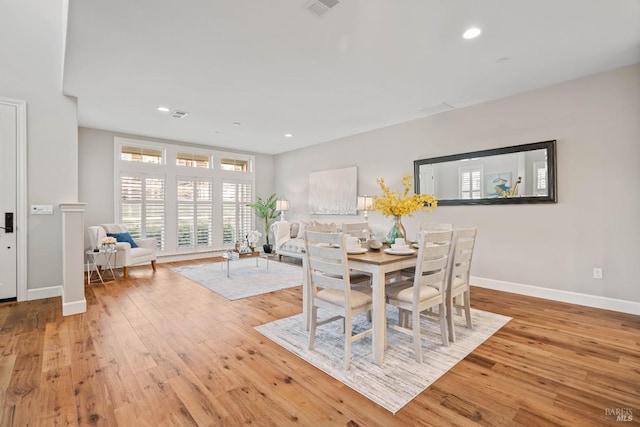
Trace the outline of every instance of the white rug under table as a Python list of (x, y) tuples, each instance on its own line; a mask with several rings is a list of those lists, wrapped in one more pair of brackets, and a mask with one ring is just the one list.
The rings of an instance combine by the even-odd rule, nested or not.
[[(456, 343), (450, 343), (448, 347), (443, 346), (439, 333), (439, 325), (437, 321), (423, 320), (423, 333), (427, 337), (422, 339), (423, 357), (423, 364), (415, 361), (411, 337), (396, 331), (388, 330), (387, 341), (383, 366), (374, 365), (372, 358), (372, 345), (370, 336), (352, 343), (352, 357), (350, 370), (344, 370), (344, 339), (341, 333), (341, 321), (333, 322), (317, 328), (314, 351), (308, 349), (308, 331), (303, 330), (303, 318), (301, 314), (256, 327), (257, 331), (391, 412), (395, 413), (449, 370), (508, 322), (511, 318), (493, 313), (472, 309), (473, 330), (467, 329), (462, 316), (456, 316)], [(354, 317), (354, 331), (361, 331), (371, 327), (364, 313)], [(397, 319), (397, 308), (389, 307), (387, 311), (387, 319)]]
[(221, 295), (230, 300), (234, 300), (294, 287), (302, 285), (303, 271), (301, 267), (286, 264), (271, 260), (268, 264), (267, 272), (267, 259), (257, 258), (258, 266), (256, 266), (256, 258), (246, 258), (229, 262), (230, 271), (227, 278), (226, 261), (183, 266), (172, 268), (172, 270), (205, 287)]

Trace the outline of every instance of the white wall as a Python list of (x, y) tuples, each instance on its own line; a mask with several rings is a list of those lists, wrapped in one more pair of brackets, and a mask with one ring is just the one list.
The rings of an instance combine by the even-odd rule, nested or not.
[[(582, 301), (581, 295), (640, 303), (640, 289), (636, 266), (640, 257), (640, 192), (636, 188), (640, 180), (640, 65), (635, 65), (507, 98), (353, 136), (276, 156), (276, 190), (292, 202), (287, 218), (308, 219), (308, 172), (358, 165), (358, 194), (381, 194), (375, 179), (382, 176), (391, 188), (400, 189), (402, 175), (413, 173), (413, 160), (547, 140), (557, 139), (559, 203), (555, 204), (439, 207), (433, 214), (419, 213), (414, 217), (402, 219), (409, 235), (414, 235), (419, 221), (452, 222), (459, 226), (477, 226), (479, 230), (472, 275), (505, 285), (507, 290), (522, 291), (528, 285), (555, 295), (565, 294), (566, 300)], [(374, 229), (387, 231), (391, 222), (377, 212), (371, 212), (369, 221)], [(340, 222), (356, 221), (357, 217), (314, 217), (314, 219)], [(594, 266), (604, 268), (604, 278), (599, 280), (591, 278)]]
[(77, 123), (76, 100), (62, 95), (61, 90), (63, 47), (63, 16), (67, 12), (63, 0), (22, 0), (18, 1), (3, 1), (0, 16), (0, 55), (3, 59), (0, 71), (0, 96), (27, 101), (27, 135), (28, 205), (37, 204), (54, 205), (54, 215), (29, 216), (27, 225), (28, 241), (28, 290), (62, 286), (62, 221), (59, 203), (78, 201)]
[[(112, 223), (114, 219), (114, 181), (113, 172), (114, 168), (113, 147), (115, 136), (136, 139), (184, 145), (226, 151), (230, 150), (175, 141), (144, 137), (87, 128), (79, 128), (79, 142), (78, 146), (79, 162), (79, 198), (88, 203), (85, 213), (85, 224), (90, 225), (96, 225), (104, 223)], [(274, 192), (274, 157), (270, 155), (248, 153), (255, 156), (256, 180), (255, 195), (266, 198)], [(88, 236), (85, 236), (86, 247), (89, 247)]]

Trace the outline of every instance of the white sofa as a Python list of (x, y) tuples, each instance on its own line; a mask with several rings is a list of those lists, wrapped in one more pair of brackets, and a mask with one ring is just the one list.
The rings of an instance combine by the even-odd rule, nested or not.
[[(276, 221), (271, 226), (271, 230), (275, 238), (274, 252), (280, 257), (287, 256), (302, 259), (304, 252), (304, 242), (303, 237), (306, 230), (322, 232), (336, 232), (341, 231), (343, 227), (350, 234), (360, 237), (360, 233), (356, 233), (351, 231), (347, 224), (343, 224), (340, 228), (334, 223), (322, 223), (315, 221), (311, 221), (307, 222), (303, 221)], [(360, 223), (354, 227), (361, 232), (364, 226), (368, 227), (367, 223)]]
[(303, 238), (305, 230), (321, 231), (328, 232), (337, 232), (337, 224), (324, 224), (313, 221), (309, 222), (299, 221), (295, 222), (283, 221), (276, 221), (270, 226), (275, 239), (274, 250), (278, 257), (287, 256), (302, 259), (304, 252), (304, 242)]
[[(156, 238), (137, 238), (133, 240), (138, 247), (132, 248), (130, 243), (126, 242), (120, 242), (116, 243), (116, 257), (114, 268), (118, 267), (123, 267), (123, 276), (128, 278), (128, 267), (148, 263), (150, 262), (154, 272), (156, 269)], [(99, 226), (92, 226), (88, 227), (89, 238), (92, 249), (99, 247), (103, 239), (107, 237), (107, 233), (128, 233), (127, 227), (121, 224), (103, 224)]]

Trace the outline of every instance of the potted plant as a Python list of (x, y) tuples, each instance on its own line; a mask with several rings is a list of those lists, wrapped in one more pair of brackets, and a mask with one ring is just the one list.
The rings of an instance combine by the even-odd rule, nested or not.
[(256, 216), (263, 221), (264, 231), (266, 238), (266, 243), (263, 247), (265, 253), (271, 253), (272, 249), (272, 246), (269, 242), (269, 232), (270, 220), (277, 218), (276, 207), (276, 202), (277, 198), (275, 192), (265, 200), (257, 196), (256, 202), (246, 205), (254, 209)]

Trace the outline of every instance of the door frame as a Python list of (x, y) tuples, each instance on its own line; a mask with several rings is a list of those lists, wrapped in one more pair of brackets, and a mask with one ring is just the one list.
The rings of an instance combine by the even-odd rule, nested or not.
[(0, 104), (12, 107), (16, 110), (16, 196), (15, 230), (17, 234), (16, 239), (17, 250), (16, 255), (17, 259), (16, 268), (17, 301), (27, 301), (27, 295), (27, 211), (27, 159), (26, 155), (27, 135), (27, 130), (26, 101), (0, 97)]

